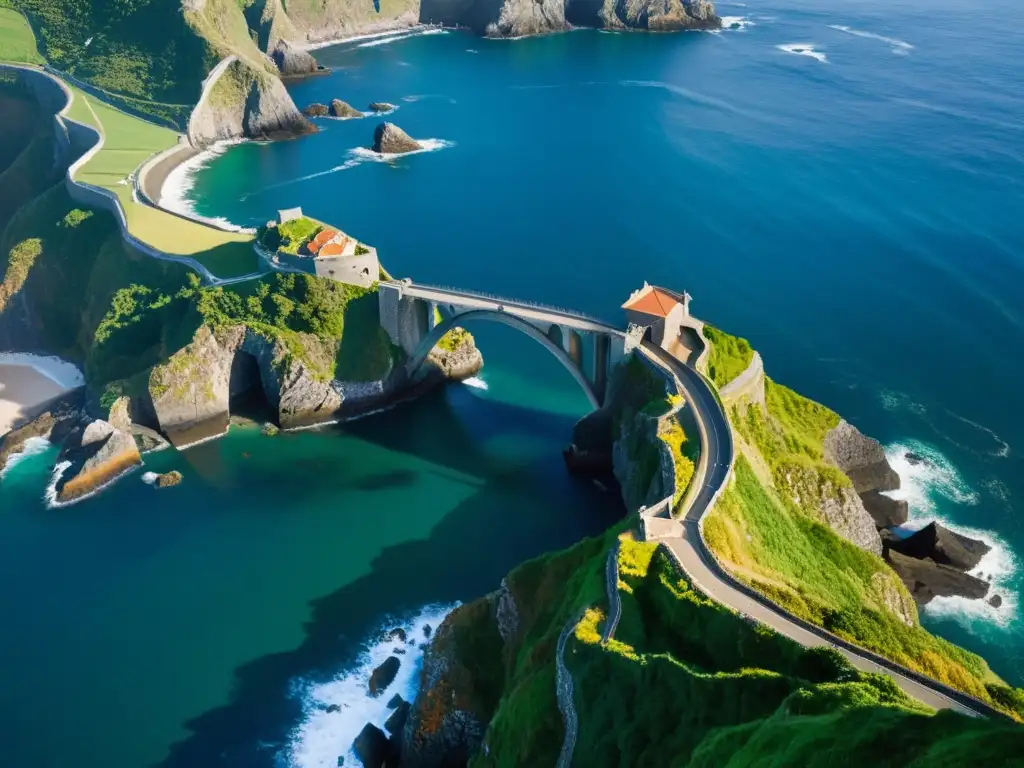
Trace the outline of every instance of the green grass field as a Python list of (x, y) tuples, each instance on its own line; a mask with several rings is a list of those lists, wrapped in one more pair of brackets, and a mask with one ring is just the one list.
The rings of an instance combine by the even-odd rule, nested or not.
[(104, 145), (100, 152), (76, 173), (76, 180), (110, 190), (117, 195), (123, 206), (131, 233), (141, 241), (168, 254), (195, 258), (215, 275), (224, 278), (248, 274), (258, 271), (258, 259), (252, 248), (253, 237), (247, 234), (224, 232), (133, 201), (131, 185), (127, 178), (149, 157), (176, 144), (179, 136), (172, 130), (147, 122), (118, 110), (92, 96), (73, 88), (74, 98), (69, 114), (74, 120), (100, 128), (104, 136)]
[(747, 340), (739, 337), (733, 336), (709, 325), (704, 325), (704, 336), (712, 345), (708, 361), (708, 375), (719, 388), (723, 387), (747, 369), (753, 359), (753, 349)]
[(0, 0), (0, 61), (41, 65), (45, 62), (37, 48), (35, 38), (31, 28), (23, 15), (13, 8), (6, 6), (5, 0)]

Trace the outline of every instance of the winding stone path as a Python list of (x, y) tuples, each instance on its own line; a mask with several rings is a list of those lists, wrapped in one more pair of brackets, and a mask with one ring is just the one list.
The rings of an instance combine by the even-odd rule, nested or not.
[(556, 695), (559, 709), (562, 715), (564, 727), (563, 745), (555, 768), (570, 768), (578, 731), (578, 717), (574, 702), (574, 689), (572, 677), (564, 661), (564, 651), (568, 640), (587, 609), (583, 609), (568, 621), (560, 634), (556, 648)]
[(618, 588), (619, 575), (618, 558), (621, 543), (617, 541), (614, 547), (609, 551), (606, 563), (606, 588), (609, 605), (609, 614), (605, 622), (602, 633), (601, 644), (605, 645), (613, 638), (621, 617), (622, 607), (621, 599)]

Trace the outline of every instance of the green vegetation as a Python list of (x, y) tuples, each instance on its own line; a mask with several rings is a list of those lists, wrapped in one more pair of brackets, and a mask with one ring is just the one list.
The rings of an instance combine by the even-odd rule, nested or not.
[(448, 331), (439, 341), (436, 346), (447, 352), (453, 352), (468, 341), (472, 343), (473, 339), (471, 334), (463, 328), (455, 327)]
[(258, 237), (260, 245), (271, 252), (278, 251), (294, 255), (298, 253), (299, 249), (311, 241), (324, 227), (321, 223), (307, 217), (300, 217), (281, 224), (262, 228)]
[(677, 510), (694, 476), (696, 462), (699, 457), (699, 444), (689, 440), (677, 415), (663, 419), (659, 426), (658, 437), (668, 446), (673, 458), (675, 475), (675, 491), (673, 501), (673, 509)]
[(711, 350), (708, 359), (708, 375), (717, 387), (723, 387), (747, 369), (752, 361), (754, 352), (748, 340), (727, 334), (720, 330), (709, 325), (705, 324), (704, 329), (704, 336), (711, 344)]
[(941, 767), (964, 764), (1010, 765), (1024, 747), (1024, 731), (1014, 725), (968, 718), (949, 712), (936, 714), (906, 697), (888, 677), (857, 672), (839, 653), (827, 648), (804, 649), (761, 625), (751, 624), (697, 592), (677, 571), (664, 550), (624, 538), (619, 552), (621, 619), (614, 639), (603, 647), (598, 640), (605, 616), (604, 563), (618, 532), (612, 531), (566, 550), (531, 561), (514, 570), (504, 581), (518, 612), (517, 631), (504, 643), (498, 633), (493, 604), (484, 599), (461, 607), (441, 627), (434, 650), (450, 661), (441, 680), (423, 694), (423, 736), (438, 730), (455, 709), (470, 713), (488, 725), (483, 746), (469, 761), (471, 767), (555, 764), (564, 734), (555, 694), (555, 654), (558, 636), (565, 624), (579, 618), (566, 649), (566, 663), (572, 675), (579, 730), (573, 757), (573, 765), (702, 768), (755, 765)]
[(1021, 717), (1020, 694), (1002, 685), (983, 659), (929, 633), (918, 625), (916, 607), (898, 577), (880, 558), (849, 543), (824, 524), (820, 510), (825, 498), (834, 498), (851, 485), (847, 477), (824, 461), (823, 442), (826, 433), (840, 421), (835, 413), (769, 380), (766, 384), (767, 413), (754, 406), (733, 413), (732, 421), (744, 444), (736, 465), (736, 480), (706, 519), (705, 535), (709, 545), (739, 577), (793, 613), (847, 639)]
[(13, 7), (8, 6), (8, 0), (0, 0), (0, 61), (41, 65), (45, 62), (37, 49), (34, 35), (25, 17)]

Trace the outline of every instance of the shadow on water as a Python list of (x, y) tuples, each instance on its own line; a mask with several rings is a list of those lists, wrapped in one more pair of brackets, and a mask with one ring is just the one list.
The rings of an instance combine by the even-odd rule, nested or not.
[[(159, 768), (194, 768), (198, 766), (269, 767), (281, 764), (274, 759), (302, 718), (302, 701), (290, 694), (295, 681), (326, 682), (354, 664), (367, 640), (382, 627), (383, 617), (407, 615), (429, 604), (471, 600), (497, 587), (507, 572), (528, 558), (573, 544), (585, 536), (598, 534), (623, 515), (616, 488), (604, 493), (591, 482), (567, 476), (560, 455), (505, 466), (481, 454), (479, 442), (497, 431), (496, 424), (515, 425), (515, 432), (570, 433), (574, 418), (488, 401), (488, 423), (468, 425), (453, 413), (441, 392), (431, 399), (338, 427), (358, 437), (484, 479), (477, 492), (449, 512), (431, 531), (429, 537), (388, 547), (373, 560), (369, 574), (311, 602), (304, 642), (294, 650), (267, 655), (236, 668), (230, 701), (183, 724), (192, 735), (172, 746)], [(349, 481), (354, 487), (371, 491), (416, 483), (415, 471), (384, 472)], [(538, 484), (549, 489), (550, 515), (528, 513)], [(425, 427), (433, 439), (409, 440), (410, 435), (422, 435)], [(323, 470), (314, 464), (307, 468), (313, 474)]]

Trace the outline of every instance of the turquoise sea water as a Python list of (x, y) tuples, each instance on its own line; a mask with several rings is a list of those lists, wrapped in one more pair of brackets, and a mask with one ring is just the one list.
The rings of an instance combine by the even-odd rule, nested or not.
[[(1017, 408), (1024, 337), (1024, 90), (1024, 11), (1008, 0), (965, 9), (951, 0), (817, 4), (793, 1), (719, 6), (741, 22), (722, 34), (653, 35), (580, 32), (521, 41), (488, 41), (457, 33), (362, 41), (317, 52), (336, 73), (291, 87), (296, 101), (395, 102), (394, 121), (433, 150), (385, 164), (364, 153), (378, 119), (320, 122), (322, 133), (292, 143), (235, 146), (211, 159), (182, 194), (202, 214), (252, 226), (295, 204), (376, 246), (395, 274), (574, 307), (618, 322), (620, 304), (644, 279), (692, 292), (694, 313), (753, 341), (773, 378), (829, 405), (890, 448), (918, 523), (934, 518), (982, 534), (998, 546), (983, 567), (1005, 599), (1002, 609), (943, 600), (922, 613), (927, 627), (984, 655), (1006, 680), (1024, 685), (1024, 530), (1016, 513), (1024, 498), (1024, 419)], [(0, 689), (0, 717), (14, 766), (332, 766), (367, 718), (381, 718), (361, 694), (369, 670), (392, 646), (374, 641), (381, 628), (435, 624), (447, 605), (491, 591), (512, 564), (601, 529), (620, 513), (613, 497), (565, 475), (558, 453), (586, 403), (569, 376), (539, 349), (506, 328), (472, 327), (487, 360), (481, 387), (465, 386), (335, 430), (267, 439), (245, 430), (191, 451), (147, 456), (147, 470), (183, 469), (185, 484), (159, 493), (133, 475), (100, 496), (64, 510), (45, 509), (47, 455), (16, 465), (0, 485), (0, 610), (9, 629), (0, 636), (0, 657), (16, 660)], [(408, 691), (417, 651), (410, 645), (398, 687)], [(908, 447), (931, 460), (914, 468), (901, 458)]]

